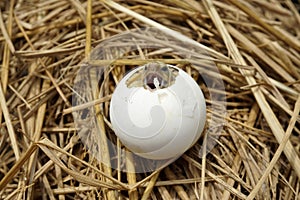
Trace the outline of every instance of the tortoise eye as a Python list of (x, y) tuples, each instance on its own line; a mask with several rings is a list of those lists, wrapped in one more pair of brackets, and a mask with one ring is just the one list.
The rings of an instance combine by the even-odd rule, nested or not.
[(161, 70), (165, 72), (168, 71), (168, 67), (166, 66), (162, 67)]

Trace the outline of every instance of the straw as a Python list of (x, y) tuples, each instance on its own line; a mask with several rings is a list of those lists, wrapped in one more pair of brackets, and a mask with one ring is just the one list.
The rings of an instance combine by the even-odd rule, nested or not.
[[(300, 18), (299, 12), (300, 4), (295, 1), (239, 0), (203, 0), (172, 0), (158, 1), (138, 0), (126, 1), (108, 0), (68, 1), (53, 0), (19, 1), (0, 2), (0, 190), (0, 199), (165, 199), (293, 199), (300, 199), (300, 119), (299, 115), (300, 89)], [(148, 164), (136, 162), (134, 153), (129, 151), (115, 134), (110, 120), (109, 107), (113, 92), (120, 81), (130, 70), (152, 61), (158, 61), (179, 67), (192, 76), (204, 93), (207, 107), (207, 127), (198, 142), (175, 161), (152, 171), (139, 172), (138, 170), (152, 168)], [(135, 33), (135, 37), (155, 43), (159, 41), (164, 48), (144, 50), (137, 40), (137, 51), (129, 51), (117, 61), (110, 52), (105, 52), (105, 58), (91, 60), (90, 56), (96, 46), (118, 34), (149, 26), (186, 44), (189, 48), (181, 46), (146, 35)], [(94, 109), (94, 119), (98, 132), (91, 138), (96, 145), (97, 156), (88, 148), (82, 136), (91, 132), (82, 130), (75, 114)], [(80, 67), (88, 69), (91, 91), (90, 97), (80, 94), (75, 86)], [(208, 89), (202, 78), (203, 74), (215, 80), (221, 76), (225, 87), (224, 91), (217, 88)], [(226, 99), (226, 112), (220, 113), (213, 109), (219, 106), (223, 99), (216, 102), (211, 99), (211, 93), (224, 95)], [(198, 57), (183, 58), (172, 53), (173, 48), (192, 55), (199, 55), (189, 49), (202, 49), (207, 53)], [(108, 70), (104, 70), (102, 83), (95, 79), (100, 75), (97, 66), (111, 66)], [(115, 48), (122, 47), (122, 41), (115, 41)], [(214, 64), (220, 74), (213, 70), (209, 64)], [(112, 142), (120, 149), (116, 150), (110, 148)], [(225, 119), (222, 123), (217, 122), (219, 118)], [(89, 120), (80, 122), (89, 124)], [(83, 102), (76, 106), (77, 101)]]

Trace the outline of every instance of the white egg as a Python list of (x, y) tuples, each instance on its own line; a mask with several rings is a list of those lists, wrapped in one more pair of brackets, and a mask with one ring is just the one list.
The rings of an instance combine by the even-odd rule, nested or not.
[[(193, 145), (200, 137), (204, 127), (206, 119), (206, 108), (205, 99), (201, 90), (197, 83), (186, 72), (174, 66), (155, 62), (137, 68), (128, 73), (118, 84), (112, 96), (110, 107), (110, 117), (113, 128), (116, 134), (124, 145), (132, 152), (144, 158), (161, 160), (162, 159), (168, 159), (177, 157), (181, 155)], [(153, 66), (157, 67), (154, 70)]]

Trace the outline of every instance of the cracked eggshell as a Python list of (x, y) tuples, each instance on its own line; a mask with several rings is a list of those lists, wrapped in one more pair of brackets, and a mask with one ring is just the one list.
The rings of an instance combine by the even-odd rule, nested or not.
[(184, 71), (174, 66), (169, 65), (167, 66), (177, 69), (179, 73), (176, 77), (175, 83), (166, 88), (153, 90), (146, 89), (145, 87), (134, 87), (128, 88), (125, 81), (140, 69), (138, 68), (134, 69), (125, 76), (116, 87), (111, 100), (110, 109), (110, 119), (115, 133), (126, 147), (134, 153), (145, 158), (152, 159), (168, 159), (177, 157), (181, 155), (193, 145), (200, 137), (204, 127), (206, 119), (206, 108), (205, 99), (201, 90), (197, 83)]

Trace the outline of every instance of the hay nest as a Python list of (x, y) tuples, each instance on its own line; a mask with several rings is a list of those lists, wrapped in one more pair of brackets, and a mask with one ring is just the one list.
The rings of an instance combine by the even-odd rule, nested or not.
[[(299, 4), (290, 0), (282, 1), (251, 0), (253, 1), (183, 0), (150, 1), (144, 0), (121, 1), (101, 0), (96, 1), (66, 0), (38, 0), (16, 1), (0, 1), (0, 42), (1, 77), (0, 94), (0, 199), (163, 199), (300, 199), (300, 119), (299, 115), (300, 103), (300, 27)], [(72, 114), (72, 103), (73, 83), (81, 63), (98, 43), (105, 39), (129, 29), (153, 26), (173, 29), (206, 46), (214, 58), (225, 85), (225, 91), (217, 91), (226, 95), (227, 107), (226, 115), (222, 116), (225, 120), (215, 147), (206, 155), (199, 157), (196, 152), (205, 144), (200, 141), (176, 161), (164, 168), (150, 173), (130, 173), (122, 172), (104, 165), (88, 153), (78, 137)], [(98, 118), (102, 124), (103, 132), (113, 135), (109, 122), (108, 107), (111, 95), (116, 84), (129, 69), (128, 64), (120, 62), (111, 73), (101, 102), (104, 106)], [(191, 74), (196, 81), (199, 77), (192, 66), (183, 66), (179, 58), (168, 55), (169, 61)], [(142, 57), (135, 53), (136, 59), (132, 59), (132, 65), (137, 66), (142, 63)], [(162, 54), (156, 54), (155, 59), (166, 59)], [(134, 169), (129, 158), (126, 167)], [(207, 105), (211, 103), (207, 98)]]

